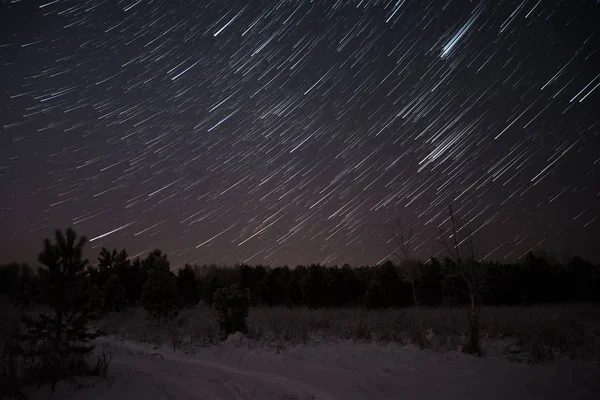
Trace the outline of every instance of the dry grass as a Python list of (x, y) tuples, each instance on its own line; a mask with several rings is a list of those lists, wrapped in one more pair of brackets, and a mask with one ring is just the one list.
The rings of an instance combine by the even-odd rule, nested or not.
[[(555, 305), (557, 306), (517, 307), (484, 307), (481, 312), (481, 330), (487, 339), (496, 341), (510, 338), (527, 353), (534, 353), (542, 348), (575, 358), (600, 357), (600, 307), (587, 305)], [(251, 310), (248, 323), (250, 336), (259, 340), (281, 339), (293, 342), (306, 342), (314, 334), (329, 338), (379, 340), (379, 341), (416, 342), (418, 338), (418, 332), (414, 308), (373, 311), (358, 309), (335, 310), (331, 309), (310, 310), (306, 309), (260, 308)], [(421, 308), (419, 314), (425, 331), (429, 338), (429, 345), (440, 350), (456, 348), (467, 334), (468, 323), (466, 311), (460, 308)]]
[(280, 340), (293, 343), (306, 343), (311, 340), (324, 338), (331, 339), (379, 340), (402, 341), (407, 329), (407, 311), (403, 309), (377, 310), (353, 309), (320, 309), (314, 310), (303, 308), (290, 309), (281, 307), (274, 308), (255, 308), (250, 310), (248, 321), (249, 336), (254, 339), (267, 341)]
[(220, 333), (215, 311), (207, 307), (196, 307), (196, 308), (180, 310), (176, 318), (160, 320), (148, 319), (145, 311), (139, 308), (120, 313), (111, 313), (98, 322), (99, 329), (106, 334), (115, 336), (122, 339), (155, 344), (169, 344), (175, 349), (183, 345), (191, 344), (205, 346), (219, 343)]
[(580, 304), (582, 305), (558, 305), (540, 306), (525, 308), (516, 307), (510, 308), (506, 307), (502, 308), (498, 307), (483, 309), (481, 317), (483, 330), (489, 332), (491, 338), (511, 337), (516, 339), (516, 345), (520, 347), (530, 355), (530, 361), (537, 362), (551, 360), (558, 356), (564, 356), (581, 359), (600, 359), (600, 307), (596, 305)]
[[(484, 336), (482, 341), (488, 353), (502, 353), (516, 359), (526, 354), (529, 362), (549, 361), (559, 356), (583, 359), (600, 359), (600, 306), (588, 305), (556, 305), (529, 307), (484, 307), (481, 311), (481, 331)], [(396, 342), (401, 344), (418, 343), (420, 338), (413, 309), (364, 310), (359, 308), (347, 309), (323, 309), (311, 310), (304, 308), (260, 307), (251, 309), (247, 321), (249, 337), (268, 345), (296, 344), (327, 340), (346, 340)], [(168, 344), (175, 348), (189, 344), (208, 346), (219, 342), (220, 334), (214, 311), (204, 306), (182, 310), (175, 319), (159, 322), (148, 320), (144, 311), (136, 310), (123, 314), (112, 314), (103, 319), (100, 326), (106, 333), (115, 335), (121, 338), (158, 344)], [(439, 352), (459, 349), (466, 338), (468, 326), (466, 311), (460, 308), (436, 308), (420, 308), (420, 316), (427, 339), (423, 345)]]

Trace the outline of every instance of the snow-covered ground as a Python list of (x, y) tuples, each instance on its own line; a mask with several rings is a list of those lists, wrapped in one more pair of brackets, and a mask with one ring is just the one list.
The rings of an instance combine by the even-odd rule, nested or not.
[[(344, 400), (367, 399), (512, 399), (600, 399), (600, 366), (595, 363), (564, 360), (536, 366), (512, 362), (500, 357), (477, 358), (456, 352), (439, 353), (395, 344), (357, 343), (350, 341), (326, 342), (284, 347), (265, 347), (236, 334), (221, 344), (207, 348), (191, 347), (175, 351), (166, 346), (160, 347), (106, 337), (98, 341), (98, 349), (106, 347), (113, 355), (107, 378), (81, 378), (74, 382), (60, 382), (52, 399), (237, 399), (333, 399)], [(28, 392), (34, 398), (48, 398), (49, 388), (44, 387)]]

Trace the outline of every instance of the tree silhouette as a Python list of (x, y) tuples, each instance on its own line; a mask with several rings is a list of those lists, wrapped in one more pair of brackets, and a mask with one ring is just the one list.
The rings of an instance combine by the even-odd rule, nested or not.
[[(483, 262), (476, 259), (470, 227), (451, 212), (439, 239), (446, 247), (447, 256), (442, 259), (432, 258), (423, 263), (413, 258), (403, 246), (410, 243), (410, 231), (398, 232), (396, 263), (389, 261), (373, 266), (327, 266), (315, 264), (290, 268), (239, 264), (233, 267), (210, 265), (187, 265), (175, 274), (171, 273), (168, 258), (161, 250), (154, 250), (144, 259), (130, 259), (126, 251), (102, 249), (98, 257), (98, 266), (93, 268), (72, 253), (80, 252), (83, 244), (68, 234), (60, 233), (54, 245), (48, 240), (39, 259), (45, 265), (38, 274), (25, 264), (13, 263), (0, 267), (0, 292), (25, 306), (38, 302), (49, 305), (59, 313), (53, 321), (55, 332), (58, 325), (55, 319), (63, 320), (62, 302), (55, 301), (57, 290), (72, 293), (73, 281), (86, 288), (86, 307), (101, 307), (104, 301), (107, 310), (122, 310), (121, 292), (125, 295), (127, 306), (143, 305), (153, 316), (171, 315), (177, 307), (193, 305), (201, 299), (208, 305), (212, 304), (215, 291), (236, 284), (249, 291), (251, 305), (326, 307), (366, 306), (373, 308), (415, 306), (418, 326), (420, 321), (419, 306), (468, 306), (470, 327), (473, 338), (477, 338), (478, 315), (482, 304), (518, 306), (562, 302), (600, 302), (600, 266), (578, 257), (567, 258), (562, 263), (545, 253), (531, 253), (516, 263)], [(67, 264), (79, 271), (73, 279), (63, 270)], [(55, 283), (57, 274), (64, 274), (64, 289)], [(68, 250), (69, 240), (75, 249)], [(66, 303), (73, 303), (68, 294)], [(476, 347), (474, 339), (469, 349)], [(60, 252), (71, 254), (63, 257)]]
[(143, 288), (147, 279), (147, 273), (142, 268), (142, 264), (138, 257), (131, 261), (127, 260), (115, 266), (115, 272), (119, 277), (124, 288), (127, 298), (129, 304), (136, 304), (140, 300)]
[(125, 291), (117, 274), (112, 274), (108, 279), (103, 291), (107, 310), (113, 312), (119, 312), (125, 309), (127, 305), (127, 300)]
[(99, 287), (104, 287), (106, 284), (109, 278), (114, 272), (116, 259), (118, 255), (116, 249), (111, 252), (103, 247), (100, 252), (98, 259), (98, 266), (93, 276), (95, 284)]
[(386, 261), (378, 268), (378, 281), (381, 285), (383, 300), (383, 307), (394, 307), (400, 305), (400, 295), (402, 294), (400, 290), (401, 286), (401, 281), (398, 272), (398, 268), (390, 261)]
[(422, 273), (421, 262), (413, 258), (411, 252), (411, 241), (413, 240), (412, 229), (405, 227), (404, 223), (401, 218), (396, 218), (393, 239), (395, 247), (391, 252), (399, 263), (399, 270), (401, 277), (411, 285), (412, 295), (415, 314), (416, 325), (418, 330), (420, 345), (424, 347), (426, 339), (421, 321), (419, 310), (419, 304), (417, 292), (417, 283), (421, 282)]
[(455, 215), (452, 206), (449, 206), (448, 217), (449, 227), (441, 232), (440, 239), (452, 261), (444, 264), (443, 274), (448, 279), (458, 279), (466, 287), (468, 303), (468, 318), (470, 330), (470, 339), (469, 344), (466, 348), (466, 352), (473, 354), (482, 355), (479, 332), (479, 315), (484, 295), (489, 289), (489, 281), (484, 267), (476, 260), (475, 249), (472, 232), (467, 222)]
[(303, 299), (301, 288), (302, 273), (303, 267), (295, 267), (291, 272), (286, 285), (285, 305), (289, 306), (300, 306), (304, 304)]
[(308, 269), (301, 282), (301, 291), (303, 295), (306, 306), (310, 308), (318, 308), (327, 305), (327, 302), (323, 299), (330, 294), (326, 292), (325, 282), (324, 278), (326, 272), (326, 268), (317, 264), (313, 264)]
[(31, 302), (32, 297), (35, 293), (34, 287), (37, 277), (31, 267), (25, 263), (11, 263), (4, 266), (0, 267), (0, 294), (5, 294), (23, 306), (29, 306)]
[(381, 284), (378, 280), (373, 280), (369, 282), (364, 298), (364, 305), (369, 309), (374, 309), (383, 308), (385, 305), (385, 300), (383, 290)]
[(221, 331), (225, 337), (231, 333), (238, 332), (247, 333), (247, 329), (246, 320), (250, 303), (250, 295), (248, 289), (242, 289), (236, 284), (216, 290), (214, 295), (213, 304), (218, 313), (218, 319)]
[(256, 292), (259, 299), (258, 303), (270, 306), (278, 305), (283, 303), (288, 279), (289, 270), (285, 270), (278, 267), (273, 269), (267, 269), (265, 274), (259, 282), (256, 289)]
[(195, 273), (191, 265), (187, 264), (184, 267), (178, 270), (176, 280), (178, 293), (180, 298), (181, 304), (186, 307), (196, 305), (200, 300), (200, 294), (198, 288), (198, 284)]
[(55, 232), (55, 244), (48, 239), (44, 240), (44, 249), (39, 255), (38, 260), (43, 265), (38, 272), (39, 281), (37, 286), (38, 302), (49, 307), (54, 315), (42, 313), (35, 319), (24, 315), (23, 320), (27, 329), (22, 339), (27, 343), (26, 355), (40, 359), (44, 368), (48, 368), (53, 385), (72, 371), (76, 364), (81, 362), (81, 357), (95, 347), (88, 342), (97, 335), (87, 327), (88, 321), (96, 316), (94, 302), (98, 300), (96, 288), (91, 286), (85, 274), (88, 261), (84, 259), (82, 253), (86, 240), (83, 236), (79, 237), (73, 229), (69, 228), (64, 233), (59, 230)]
[(144, 285), (141, 298), (141, 302), (144, 308), (148, 313), (149, 317), (154, 318), (160, 318), (172, 316), (178, 307), (178, 295), (175, 275), (170, 270), (170, 265), (166, 255), (159, 250), (155, 250), (141, 263), (147, 274), (147, 279)]

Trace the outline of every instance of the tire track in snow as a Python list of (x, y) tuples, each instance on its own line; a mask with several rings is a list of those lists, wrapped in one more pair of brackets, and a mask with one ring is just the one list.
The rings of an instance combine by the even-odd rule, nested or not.
[[(259, 371), (243, 369), (213, 361), (204, 360), (182, 356), (168, 352), (157, 350), (152, 350), (152, 355), (159, 355), (166, 360), (176, 361), (188, 364), (201, 366), (205, 368), (220, 370), (234, 376), (253, 379), (269, 385), (273, 385), (283, 389), (292, 390), (308, 395), (313, 395), (315, 399), (324, 400), (338, 400), (335, 396), (317, 387), (292, 379)], [(141, 344), (124, 341), (119, 341), (107, 338), (98, 338), (97, 342), (103, 342), (115, 347), (120, 347), (132, 351), (148, 351)]]

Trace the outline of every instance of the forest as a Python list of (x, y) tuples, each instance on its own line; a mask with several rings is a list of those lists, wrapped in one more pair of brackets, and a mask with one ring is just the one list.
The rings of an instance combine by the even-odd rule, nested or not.
[[(85, 280), (102, 303), (105, 310), (117, 311), (146, 302), (153, 287), (161, 291), (154, 294), (164, 299), (167, 308), (176, 309), (201, 303), (211, 305), (216, 290), (236, 284), (249, 291), (251, 306), (326, 307), (365, 307), (371, 309), (414, 306), (415, 297), (422, 306), (452, 306), (466, 304), (468, 291), (462, 278), (442, 273), (452, 268), (455, 261), (448, 257), (418, 261), (414, 297), (411, 288), (411, 282), (403, 272), (403, 263), (385, 262), (378, 265), (358, 266), (326, 266), (317, 264), (290, 266), (237, 265), (233, 266), (203, 265), (187, 265), (176, 270), (171, 267), (167, 254), (157, 249), (142, 258), (130, 258), (126, 249), (101, 249), (95, 266), (85, 264)], [(485, 278), (486, 286), (481, 295), (482, 304), (502, 306), (524, 306), (539, 304), (600, 301), (600, 266), (576, 256), (565, 263), (560, 263), (542, 255), (530, 253), (517, 263), (478, 262), (476, 267)], [(11, 263), (0, 267), (0, 292), (25, 305), (37, 300), (38, 269), (24, 263)]]
[[(20, 396), (24, 387), (33, 383), (50, 383), (53, 393), (58, 382), (75, 375), (98, 375), (106, 378), (111, 355), (104, 350), (95, 350), (95, 338), (125, 336), (145, 343), (152, 334), (158, 343), (169, 337), (174, 350), (186, 340), (190, 343), (215, 344), (235, 334), (247, 335), (254, 339), (273, 340), (268, 331), (286, 340), (309, 340), (310, 335), (329, 332), (330, 337), (377, 338), (403, 342), (403, 333), (410, 332), (409, 341), (423, 348), (441, 348), (432, 341), (432, 325), (442, 336), (446, 347), (451, 337), (459, 335), (462, 352), (482, 356), (486, 353), (483, 342), (495, 324), (507, 334), (511, 329), (534, 360), (553, 360), (557, 351), (575, 355), (589, 353), (597, 341), (577, 327), (582, 323), (572, 311), (567, 311), (576, 322), (557, 321), (556, 308), (550, 320), (542, 318), (535, 327), (505, 318), (480, 322), (481, 307), (500, 306), (523, 310), (536, 305), (573, 303), (585, 313), (595, 312), (579, 305), (600, 302), (600, 266), (576, 257), (563, 264), (530, 252), (519, 262), (508, 264), (481, 262), (474, 259), (470, 240), (461, 251), (456, 235), (448, 257), (421, 261), (409, 257), (409, 251), (397, 252), (397, 264), (389, 260), (378, 265), (362, 266), (327, 266), (318, 264), (274, 267), (259, 265), (187, 265), (173, 269), (167, 255), (157, 248), (143, 257), (130, 258), (126, 250), (102, 248), (94, 265), (82, 255), (87, 239), (69, 228), (55, 231), (54, 240), (46, 239), (38, 256), (37, 270), (25, 263), (12, 263), (0, 267), (0, 298), (2, 329), (0, 333), (0, 391)], [(453, 310), (463, 309), (467, 323), (457, 324)], [(387, 319), (385, 332), (377, 331), (378, 320)], [(143, 321), (132, 322), (140, 312), (145, 314)], [(317, 310), (320, 315), (306, 315), (303, 310)], [(412, 319), (402, 314), (404, 308), (411, 310)], [(452, 318), (451, 329), (447, 326), (445, 314)], [(540, 312), (532, 307), (528, 319)], [(189, 325), (201, 319), (202, 326)]]

